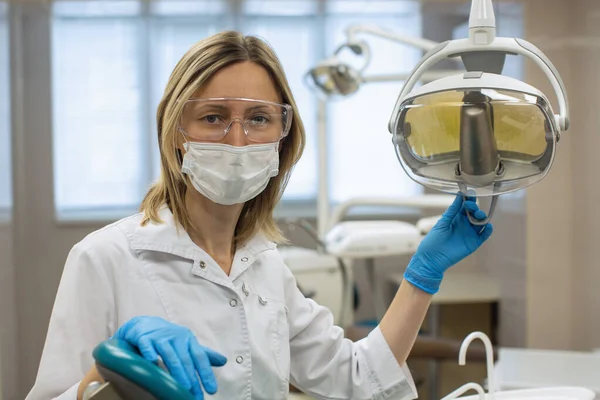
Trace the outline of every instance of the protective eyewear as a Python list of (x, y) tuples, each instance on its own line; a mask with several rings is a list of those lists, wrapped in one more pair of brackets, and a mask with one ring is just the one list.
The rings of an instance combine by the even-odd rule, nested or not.
[(266, 101), (240, 98), (194, 98), (187, 101), (184, 106), (181, 119), (180, 129), (189, 140), (210, 142), (222, 140), (229, 132), (235, 123), (240, 123), (249, 141), (256, 143), (272, 143), (277, 142), (287, 136), (291, 127), (293, 109), (290, 105)]

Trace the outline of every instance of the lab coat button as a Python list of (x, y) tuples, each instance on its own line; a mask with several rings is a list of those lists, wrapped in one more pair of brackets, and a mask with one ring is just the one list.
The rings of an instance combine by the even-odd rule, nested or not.
[(236, 307), (237, 305), (237, 301), (235, 299), (231, 299), (229, 303), (231, 307)]
[(242, 257), (241, 260), (243, 262), (247, 262), (248, 261), (248, 257)]
[(243, 362), (243, 358), (242, 356), (238, 356), (236, 359), (236, 361), (239, 365), (240, 364)]
[(206, 263), (203, 261), (201, 261), (199, 265), (201, 269), (202, 267), (202, 269), (206, 268)]

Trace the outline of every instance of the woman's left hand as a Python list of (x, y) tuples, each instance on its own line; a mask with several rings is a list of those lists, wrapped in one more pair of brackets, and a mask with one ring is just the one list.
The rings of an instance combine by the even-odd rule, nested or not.
[(473, 197), (465, 199), (459, 194), (430, 232), (423, 239), (405, 271), (404, 278), (412, 284), (427, 293), (434, 294), (438, 291), (445, 271), (474, 252), (491, 236), (493, 229), (492, 224), (480, 225), (474, 225), (468, 220), (467, 211), (477, 220), (484, 220), (487, 216), (478, 207)]

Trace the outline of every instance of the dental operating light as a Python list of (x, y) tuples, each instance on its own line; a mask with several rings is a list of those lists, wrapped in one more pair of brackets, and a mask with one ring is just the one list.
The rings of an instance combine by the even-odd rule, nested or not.
[[(320, 62), (305, 75), (306, 84), (326, 99), (337, 99), (351, 95), (357, 92), (361, 85), (372, 82), (395, 82), (408, 80), (410, 74), (367, 75), (366, 71), (371, 61), (371, 51), (367, 42), (358, 37), (363, 34), (368, 34), (397, 43), (412, 46), (427, 52), (439, 45), (439, 43), (421, 38), (405, 36), (385, 30), (376, 26), (366, 25), (352, 25), (345, 30), (347, 40), (337, 48), (332, 56)], [(340, 56), (343, 50), (349, 50), (355, 55), (362, 57), (362, 65), (358, 68), (343, 61)], [(420, 77), (420, 81), (430, 82), (457, 72), (453, 71), (428, 71)]]
[[(499, 195), (527, 187), (545, 178), (552, 164), (560, 134), (569, 129), (569, 111), (566, 91), (560, 75), (549, 59), (531, 43), (519, 38), (496, 37), (495, 18), (491, 0), (473, 0), (471, 6), (468, 38), (443, 42), (428, 51), (407, 79), (398, 98), (388, 125), (397, 157), (406, 173), (415, 181), (425, 186), (448, 193), (492, 198), (487, 220), (478, 221), (468, 215), (472, 223), (482, 225), (491, 219)], [(532, 60), (547, 76), (558, 99), (559, 113), (555, 114), (547, 97), (539, 90), (519, 80), (501, 75), (506, 55), (522, 55)], [(414, 88), (432, 66), (444, 59), (459, 59), (463, 62), (466, 72), (444, 77)]]

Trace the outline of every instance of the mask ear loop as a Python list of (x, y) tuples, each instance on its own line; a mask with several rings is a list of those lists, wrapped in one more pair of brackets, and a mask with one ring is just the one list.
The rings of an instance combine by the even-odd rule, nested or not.
[[(178, 131), (182, 136), (184, 139), (185, 143), (188, 143), (188, 144), (190, 143), (188, 139), (187, 133), (183, 130), (184, 129), (180, 127), (179, 126)], [(185, 146), (185, 144), (184, 143), (184, 148)]]
[[(177, 156), (180, 166), (184, 165), (183, 164), (183, 156), (182, 152), (178, 147), (176, 150)], [(185, 143), (188, 143), (189, 145), (189, 139), (188, 141), (187, 135), (184, 130), (180, 127), (179, 126), (178, 131), (182, 136), (183, 137), (185, 142), (184, 145), (184, 149), (185, 147)]]

